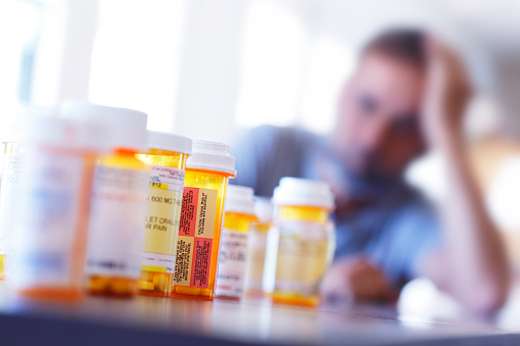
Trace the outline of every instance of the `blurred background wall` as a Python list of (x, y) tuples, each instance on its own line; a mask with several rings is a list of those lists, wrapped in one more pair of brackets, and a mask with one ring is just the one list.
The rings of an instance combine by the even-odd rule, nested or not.
[[(337, 89), (355, 66), (357, 53), (362, 42), (376, 31), (391, 25), (418, 25), (429, 29), (456, 47), (467, 62), (476, 86), (477, 96), (471, 108), (467, 126), (475, 164), (492, 213), (504, 230), (514, 257), (520, 258), (520, 214), (517, 210), (520, 193), (520, 96), (520, 2), (515, 0), (474, 1), (468, 0), (401, 0), (397, 1), (295, 0), (2, 0), (0, 5), (0, 136), (5, 140), (11, 135), (18, 108), (26, 104), (49, 105), (70, 99), (81, 99), (103, 104), (139, 109), (149, 114), (149, 127), (156, 130), (173, 131), (190, 136), (231, 142), (236, 131), (261, 124), (299, 125), (324, 134), (333, 126)], [(410, 178), (433, 196), (443, 193), (442, 180), (436, 173), (440, 165), (433, 155), (410, 170)]]

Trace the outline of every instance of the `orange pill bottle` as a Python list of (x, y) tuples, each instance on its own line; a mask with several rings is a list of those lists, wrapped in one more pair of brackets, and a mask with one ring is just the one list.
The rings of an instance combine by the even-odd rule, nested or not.
[(199, 140), (193, 142), (192, 155), (188, 158), (185, 180), (185, 184), (176, 252), (176, 261), (174, 277), (174, 285), (172, 295), (176, 297), (188, 297), (209, 300), (213, 300), (217, 268), (225, 196), (229, 179), (235, 176), (235, 159), (231, 154), (228, 146), (220, 143)]
[(17, 189), (16, 212), (13, 220), (12, 247), (8, 264), (8, 281), (19, 295), (30, 298), (69, 301), (80, 300), (83, 295), (84, 266), (92, 179), (96, 157), (100, 150), (99, 127), (55, 116), (41, 115), (31, 117), (27, 124), (23, 142), (24, 152), (21, 163), (21, 174)]
[(254, 204), (254, 193), (253, 189), (244, 186), (230, 185), (228, 189), (225, 204), (224, 223), (221, 235), (220, 249), (218, 265), (218, 270), (215, 293), (217, 297), (237, 300), (243, 297), (247, 266), (249, 238), (252, 226), (256, 220)]
[(20, 145), (19, 141), (9, 141), (0, 143), (2, 150), (0, 154), (2, 157), (2, 167), (0, 189), (0, 281), (5, 277), (5, 265), (9, 250), (8, 249), (9, 238), (13, 228), (13, 217), (16, 210), (15, 206), (17, 194), (16, 187), (20, 179), (20, 164), (21, 150)]
[(314, 307), (319, 304), (319, 288), (323, 277), (331, 262), (335, 246), (334, 229), (330, 219), (330, 214), (334, 205), (332, 193), (328, 185), (322, 182), (296, 178), (284, 177), (280, 182), (274, 193), (273, 200), (275, 206), (274, 221), (274, 230), (278, 235), (278, 245), (276, 259), (276, 269), (274, 289), (272, 298), (275, 303), (279, 303)]
[(143, 245), (143, 224), (146, 217), (148, 205), (146, 201), (148, 194), (149, 167), (136, 156), (146, 150), (147, 140), (146, 124), (147, 118), (146, 114), (133, 110), (82, 103), (70, 103), (63, 106), (63, 111), (67, 116), (101, 122), (111, 129), (108, 135), (111, 150), (98, 158), (95, 169), (89, 221), (87, 256), (87, 288), (90, 294), (117, 297), (132, 297), (137, 294)]
[(272, 226), (273, 206), (269, 199), (258, 197), (255, 198), (255, 211), (256, 219), (249, 233), (249, 239), (247, 260), (246, 281), (245, 286), (246, 296), (253, 298), (263, 298), (267, 292), (266, 281), (266, 268), (268, 240)]
[(175, 257), (184, 184), (186, 161), (191, 153), (192, 143), (191, 139), (173, 134), (148, 131), (148, 151), (144, 154), (139, 155), (139, 158), (151, 168), (148, 195), (148, 208), (144, 230), (144, 248), (139, 286), (141, 295), (170, 296), (173, 284), (173, 274), (175, 263)]

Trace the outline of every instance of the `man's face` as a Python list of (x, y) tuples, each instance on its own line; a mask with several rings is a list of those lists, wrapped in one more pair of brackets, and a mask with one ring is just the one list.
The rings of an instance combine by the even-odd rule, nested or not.
[(338, 122), (335, 130), (334, 143), (338, 152), (349, 168), (355, 173), (362, 177), (376, 179), (391, 179), (400, 176), (410, 161), (419, 155), (423, 148), (423, 140), (420, 132), (419, 117), (423, 84), (423, 76), (420, 69), (409, 63), (377, 53), (370, 53), (364, 56), (351, 81), (349, 81), (340, 97), (339, 106)]

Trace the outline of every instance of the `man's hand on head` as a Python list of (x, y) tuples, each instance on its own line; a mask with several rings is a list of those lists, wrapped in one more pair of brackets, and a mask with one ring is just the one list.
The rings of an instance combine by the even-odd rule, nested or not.
[(423, 105), (423, 129), (427, 138), (431, 145), (435, 146), (442, 145), (446, 139), (453, 139), (454, 135), (458, 141), (462, 137), (463, 127), (463, 117), (473, 93), (469, 77), (461, 59), (453, 50), (433, 38), (429, 37), (426, 43), (427, 63), (425, 91)]
[(351, 257), (339, 261), (332, 265), (324, 279), (321, 288), (321, 292), (323, 297), (326, 302), (346, 301), (361, 302), (387, 302), (396, 300), (397, 296), (397, 292), (392, 287), (389, 281), (381, 270), (365, 258), (361, 257)]
[(427, 70), (423, 109), (423, 122), (426, 138), (434, 148), (438, 149), (444, 160), (443, 168), (446, 187), (444, 198), (438, 205), (438, 213), (440, 220), (442, 251), (434, 252), (423, 263), (419, 269), (420, 273), (430, 279), (438, 286), (450, 294), (471, 311), (485, 315), (494, 313), (507, 301), (511, 279), (511, 272), (503, 242), (496, 226), (487, 211), (480, 185), (474, 175), (473, 169), (463, 137), (463, 117), (472, 94), (469, 78), (461, 60), (454, 51), (430, 37), (427, 43)]

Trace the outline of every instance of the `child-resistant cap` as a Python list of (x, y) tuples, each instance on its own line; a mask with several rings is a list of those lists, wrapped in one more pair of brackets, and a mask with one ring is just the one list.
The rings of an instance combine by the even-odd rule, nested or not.
[(221, 172), (234, 176), (236, 175), (235, 164), (235, 158), (231, 155), (229, 146), (225, 144), (221, 143), (202, 140), (194, 140), (192, 147), (192, 154), (187, 161), (187, 168), (196, 169), (209, 170)]
[(233, 212), (246, 214), (251, 215), (255, 215), (255, 210), (254, 193), (253, 189), (245, 186), (229, 185), (227, 189), (225, 204), (225, 211), (229, 212)]
[(105, 140), (99, 138), (99, 133), (100, 127), (90, 123), (74, 119), (59, 117), (59, 111), (55, 108), (31, 108), (24, 111), (22, 115), (23, 121), (25, 125), (20, 137), (21, 142), (32, 144), (36, 144), (68, 148), (73, 149), (80, 149), (100, 151), (107, 149)]
[(170, 133), (152, 131), (148, 131), (148, 149), (152, 148), (173, 151), (186, 154), (191, 154), (192, 150), (192, 141), (190, 138)]
[(85, 102), (67, 102), (62, 105), (61, 112), (64, 116), (79, 119), (86, 120), (102, 124), (110, 131), (104, 135), (108, 136), (111, 148), (125, 148), (137, 150), (145, 150), (147, 145), (147, 134), (146, 130), (147, 116), (144, 112), (123, 108), (118, 108), (98, 105)]
[(272, 221), (273, 211), (273, 206), (270, 200), (270, 199), (265, 198), (261, 197), (255, 197), (255, 213), (259, 221), (263, 223), (267, 223)]
[(331, 190), (328, 184), (320, 181), (289, 177), (285, 177), (280, 180), (279, 186), (275, 188), (273, 200), (276, 205), (312, 206), (325, 208), (329, 209), (333, 209), (334, 205), (334, 198)]

